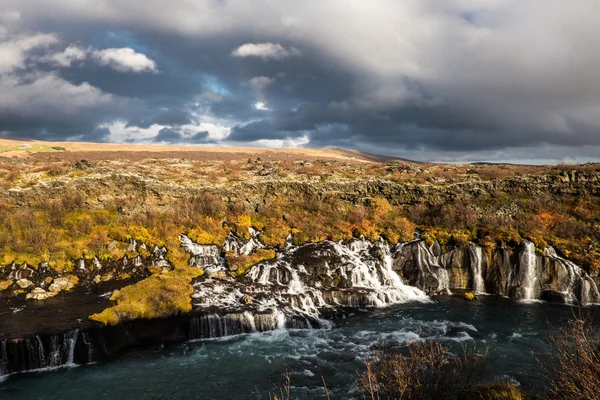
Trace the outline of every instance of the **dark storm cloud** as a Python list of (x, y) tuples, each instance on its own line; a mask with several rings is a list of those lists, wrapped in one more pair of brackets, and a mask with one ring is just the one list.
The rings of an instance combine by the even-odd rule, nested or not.
[(157, 115), (150, 115), (145, 119), (139, 118), (129, 121), (126, 126), (128, 127), (135, 126), (142, 128), (148, 128), (155, 124), (160, 125), (179, 126), (193, 123), (195, 119), (191, 116), (189, 111), (177, 108), (169, 109)]
[(243, 144), (257, 141), (308, 138), (308, 146), (339, 146), (427, 159), (501, 157), (560, 158), (560, 154), (591, 154), (600, 147), (600, 42), (596, 41), (600, 31), (594, 16), (599, 7), (593, 0), (567, 3), (557, 0), (533, 0), (525, 4), (515, 1), (480, 3), (460, 0), (408, 2), (385, 0), (372, 5), (359, 1), (319, 3), (318, 7), (298, 1), (266, 2), (262, 0), (227, 2), (177, 0), (150, 8), (140, 0), (96, 2), (89, 0), (62, 0), (60, 16), (43, 0), (6, 0), (5, 9), (14, 11), (10, 22), (0, 22), (0, 131), (3, 135), (55, 139), (150, 141), (169, 143), (208, 143)]
[(276, 128), (271, 120), (260, 120), (241, 126), (237, 125), (232, 128), (231, 133), (227, 139), (236, 142), (248, 142), (267, 139), (267, 140), (278, 139), (284, 139), (290, 136), (288, 133)]
[(89, 142), (97, 142), (95, 143), (107, 142), (111, 133), (109, 129), (105, 127), (98, 127), (89, 134), (85, 134), (81, 135), (78, 139), (82, 141)]
[(204, 144), (215, 143), (208, 137), (209, 133), (206, 131), (200, 131), (188, 136), (186, 136), (180, 131), (176, 128), (162, 128), (159, 132), (153, 139), (154, 142), (160, 142), (174, 144)]
[(175, 143), (179, 142), (183, 139), (183, 135), (181, 133), (174, 129), (170, 128), (162, 128), (154, 139), (154, 141), (158, 142), (162, 142)]

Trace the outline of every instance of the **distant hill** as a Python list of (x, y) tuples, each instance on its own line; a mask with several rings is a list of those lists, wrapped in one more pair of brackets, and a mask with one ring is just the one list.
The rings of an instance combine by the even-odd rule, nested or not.
[(60, 153), (60, 158), (66, 161), (79, 159), (98, 160), (110, 160), (125, 159), (134, 161), (146, 158), (158, 158), (162, 159), (181, 158), (218, 161), (230, 159), (265, 157), (270, 160), (283, 159), (320, 159), (324, 160), (333, 159), (348, 161), (370, 162), (383, 163), (389, 161), (399, 161), (414, 162), (409, 160), (354, 150), (335, 148), (273, 148), (173, 145), (126, 144), (106, 143), (66, 142), (51, 142), (32, 140), (1, 138), (0, 143), (0, 157), (15, 157), (30, 156), (35, 153), (37, 157), (48, 156), (52, 153)]

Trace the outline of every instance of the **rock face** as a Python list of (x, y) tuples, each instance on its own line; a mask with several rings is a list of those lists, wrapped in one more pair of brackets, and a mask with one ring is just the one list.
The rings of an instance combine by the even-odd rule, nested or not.
[(35, 284), (31, 281), (25, 278), (21, 278), (16, 281), (17, 285), (22, 289), (26, 289), (34, 285)]
[[(196, 257), (194, 263), (212, 272), (194, 284), (193, 310), (190, 314), (158, 320), (134, 320), (110, 327), (101, 327), (88, 323), (74, 330), (58, 334), (43, 334), (0, 341), (0, 374), (71, 364), (82, 364), (110, 359), (129, 347), (147, 343), (174, 342), (280, 329), (307, 329), (331, 326), (329, 320), (348, 309), (367, 309), (411, 301), (430, 301), (426, 294), (448, 294), (453, 290), (470, 290), (473, 300), (481, 291), (525, 300), (540, 299), (557, 302), (587, 304), (600, 303), (600, 296), (596, 283), (581, 268), (559, 256), (552, 248), (547, 248), (544, 254), (537, 253), (532, 243), (525, 241), (515, 249), (497, 248), (490, 254), (474, 243), (444, 251), (439, 244), (429, 246), (421, 239), (391, 247), (385, 242), (372, 242), (356, 239), (346, 242), (327, 241), (296, 246), (289, 243), (277, 252), (277, 258), (255, 264), (241, 281), (229, 277), (219, 252), (210, 246), (201, 246), (182, 236), (182, 247)], [(225, 247), (241, 253), (263, 247), (256, 234), (249, 241), (230, 236)], [(29, 295), (40, 300), (55, 293), (37, 286)], [(68, 287), (68, 279), (57, 278), (52, 285)], [(164, 259), (164, 252), (155, 248), (156, 260)]]
[[(193, 307), (201, 313), (216, 309), (230, 313), (242, 313), (245, 329), (252, 331), (258, 317), (264, 323), (264, 318), (274, 318), (280, 321), (275, 326), (281, 326), (301, 320), (307, 326), (319, 326), (329, 324), (324, 318), (331, 313), (347, 307), (382, 307), (411, 300), (428, 301), (426, 294), (418, 289), (405, 284), (392, 267), (392, 254), (388, 245), (383, 242), (372, 243), (364, 240), (355, 240), (345, 243), (327, 241), (299, 246), (290, 245), (279, 251), (276, 258), (254, 265), (242, 281), (209, 279), (194, 284)], [(246, 243), (238, 238), (239, 249), (245, 248), (256, 238), (252, 238)]]
[(221, 252), (218, 246), (214, 245), (202, 245), (195, 243), (185, 235), (180, 235), (181, 248), (185, 251), (190, 254), (189, 265), (203, 268), (212, 265), (217, 265), (221, 263)]
[(467, 246), (454, 248), (445, 253), (435, 255), (436, 246), (429, 247), (424, 241), (416, 241), (399, 246), (393, 255), (393, 268), (407, 283), (418, 287), (430, 294), (435, 294), (444, 289), (467, 289), (476, 292), (502, 295), (525, 300), (542, 299), (583, 305), (600, 303), (600, 295), (596, 282), (582, 269), (573, 263), (557, 255), (553, 248), (548, 247), (543, 254), (537, 254), (533, 243), (525, 240), (515, 249), (497, 248), (490, 254), (486, 253), (485, 249), (473, 243)]
[[(31, 295), (28, 299), (42, 300), (44, 296), (39, 291), (35, 294), (31, 292), (37, 287), (51, 293), (46, 297), (51, 297), (59, 292), (68, 291), (79, 284), (87, 287), (108, 281), (130, 279), (142, 279), (151, 274), (148, 267), (158, 267), (164, 270), (172, 269), (172, 265), (165, 258), (167, 252), (165, 248), (156, 247), (145, 257), (138, 256), (130, 258), (126, 256), (118, 260), (105, 260), (101, 261), (96, 258), (74, 260), (75, 269), (72, 273), (65, 275), (50, 268), (48, 264), (43, 262), (36, 266), (25, 264), (19, 265), (15, 263), (0, 267), (0, 292), (11, 295), (11, 289), (20, 289), (12, 294), (19, 294), (24, 292)], [(215, 258), (205, 257), (205, 262), (200, 255), (197, 262), (200, 267), (203, 262), (210, 264), (216, 259), (218, 260), (220, 251), (217, 246), (213, 246), (217, 252)], [(131, 240), (130, 250), (135, 251), (142, 249), (147, 249), (145, 244)], [(182, 248), (184, 243), (182, 239)]]

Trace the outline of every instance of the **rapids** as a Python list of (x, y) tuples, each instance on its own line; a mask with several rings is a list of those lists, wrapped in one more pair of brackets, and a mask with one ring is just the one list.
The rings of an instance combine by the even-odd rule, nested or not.
[[(148, 347), (131, 351), (113, 362), (55, 369), (50, 371), (12, 375), (0, 384), (0, 396), (3, 400), (48, 399), (79, 400), (83, 398), (138, 399), (268, 399), (284, 381), (283, 374), (288, 371), (292, 384), (292, 399), (324, 399), (321, 376), (325, 378), (333, 399), (362, 399), (354, 383), (356, 374), (379, 346), (400, 346), (408, 340), (438, 339), (457, 347), (464, 343), (491, 347), (488, 379), (495, 377), (516, 379), (526, 390), (539, 391), (545, 382), (530, 351), (542, 352), (548, 350), (544, 340), (549, 324), (558, 326), (572, 316), (573, 307), (546, 303), (525, 303), (494, 296), (484, 296), (480, 302), (465, 302), (458, 296), (438, 298), (427, 303), (413, 301), (366, 313), (360, 312), (335, 321), (330, 329), (294, 330), (279, 328), (270, 332), (246, 334), (211, 340), (190, 341), (180, 344)], [(593, 306), (585, 310), (600, 322), (600, 310)]]

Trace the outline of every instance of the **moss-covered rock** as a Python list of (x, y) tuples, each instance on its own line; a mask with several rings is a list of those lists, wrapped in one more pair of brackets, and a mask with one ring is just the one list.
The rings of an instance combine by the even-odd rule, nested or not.
[(478, 299), (478, 298), (474, 293), (470, 292), (465, 292), (463, 298), (468, 301), (473, 301)]
[(6, 290), (12, 286), (14, 282), (11, 280), (2, 280), (4, 281), (0, 281), (0, 291), (2, 291)]
[(123, 321), (137, 319), (145, 319), (162, 318), (192, 311), (191, 296), (193, 292), (191, 280), (204, 274), (201, 268), (187, 268), (181, 268), (158, 275), (153, 275), (141, 281), (114, 292), (110, 298), (116, 305), (106, 309), (100, 313), (89, 316), (90, 320), (106, 325), (115, 325)]

